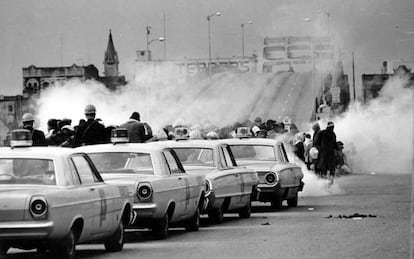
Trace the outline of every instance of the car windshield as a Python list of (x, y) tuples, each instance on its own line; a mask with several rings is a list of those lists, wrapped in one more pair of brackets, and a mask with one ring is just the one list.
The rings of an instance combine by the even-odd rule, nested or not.
[(151, 157), (149, 153), (120, 152), (119, 152), (104, 152), (100, 153), (93, 153), (89, 154), (90, 157), (100, 173), (102, 174), (115, 173), (125, 173), (146, 174), (153, 175), (154, 173)]
[(236, 161), (250, 160), (269, 161), (277, 161), (273, 146), (261, 145), (230, 145), (231, 149)]
[(53, 161), (47, 159), (25, 158), (0, 158), (0, 184), (19, 184), (52, 185), (56, 185), (56, 179)]
[(184, 167), (185, 166), (203, 166), (214, 167), (215, 165), (213, 153), (213, 149), (203, 148), (174, 148), (174, 150)]

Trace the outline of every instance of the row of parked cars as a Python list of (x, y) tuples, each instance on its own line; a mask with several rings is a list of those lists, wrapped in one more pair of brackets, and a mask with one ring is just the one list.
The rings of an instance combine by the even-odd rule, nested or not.
[(125, 130), (119, 128), (113, 132), (113, 143), (81, 147), (73, 149), (53, 147), (31, 147), (30, 132), (23, 130), (12, 131), (11, 148), (0, 148), (0, 256), (5, 255), (11, 247), (23, 249), (36, 249), (40, 252), (49, 251), (58, 258), (75, 258), (76, 244), (101, 241), (108, 251), (121, 251), (124, 245), (124, 228), (149, 228), (157, 239), (167, 238), (169, 226), (182, 226), (188, 231), (198, 231), (200, 224), (200, 214), (207, 214), (211, 223), (222, 223), (225, 212), (237, 212), (241, 218), (250, 218), (252, 201), (271, 202), (272, 208), (281, 209), (284, 199), (291, 208), (298, 205), (298, 192), (303, 189), (303, 173), (300, 167), (290, 162), (283, 144), (270, 139), (246, 138), (215, 140), (185, 140), (163, 141), (140, 144), (129, 143)]

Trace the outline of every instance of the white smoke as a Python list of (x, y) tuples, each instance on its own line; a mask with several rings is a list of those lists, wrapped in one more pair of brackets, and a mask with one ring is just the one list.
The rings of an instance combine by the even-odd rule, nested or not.
[(335, 131), (337, 136), (337, 140), (341, 140), (345, 145), (344, 151), (348, 153), (348, 159), (350, 160), (353, 171), (358, 172), (413, 173), (413, 88), (407, 87), (407, 78), (394, 77), (387, 82), (380, 93), (379, 97), (373, 100), (365, 106), (358, 103), (353, 104), (345, 114), (335, 122)]
[[(97, 118), (101, 118), (106, 125), (118, 125), (126, 121), (132, 112), (137, 111), (141, 113), (141, 119), (158, 128), (171, 124), (180, 119), (189, 124), (204, 124), (208, 122), (220, 127), (230, 125), (260, 116), (264, 119), (275, 119), (279, 121), (286, 116), (297, 114), (297, 120), (308, 121), (311, 115), (311, 110), (307, 107), (312, 104), (310, 86), (309, 73), (284, 73), (272, 74), (242, 73), (230, 71), (214, 74), (211, 79), (207, 77), (198, 77), (188, 78), (176, 76), (173, 69), (168, 66), (160, 73), (163, 77), (148, 77), (148, 70), (136, 75), (135, 81), (114, 92), (107, 90), (105, 86), (95, 81), (87, 81), (71, 80), (60, 85), (52, 86), (42, 91), (38, 104), (38, 110), (37, 114), (41, 122), (41, 128), (45, 130), (47, 120), (51, 118), (60, 119), (66, 117), (72, 119), (74, 126), (83, 116), (83, 108), (88, 104), (94, 104), (97, 109)], [(146, 100), (148, 90), (150, 99)]]

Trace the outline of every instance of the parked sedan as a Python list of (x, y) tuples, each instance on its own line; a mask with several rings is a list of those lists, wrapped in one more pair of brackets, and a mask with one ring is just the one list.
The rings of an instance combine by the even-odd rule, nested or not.
[[(109, 185), (104, 182), (88, 156), (84, 153), (70, 149), (47, 147), (30, 147), (26, 145), (22, 147), (0, 148), (0, 256), (6, 254), (10, 247), (25, 249), (36, 249), (40, 251), (50, 250), (55, 258), (75, 258), (76, 244), (92, 242), (103, 242), (107, 251), (120, 251), (123, 247), (124, 226), (128, 225), (132, 217), (133, 189), (122, 185)], [(26, 130), (23, 135), (30, 133)], [(17, 145), (18, 141), (11, 141)]]
[(115, 143), (81, 147), (77, 149), (88, 153), (100, 172), (103, 178), (108, 182), (128, 184), (133, 185), (136, 191), (133, 209), (135, 213), (135, 219), (132, 227), (143, 228), (150, 228), (156, 238), (161, 239), (167, 237), (170, 224), (183, 226), (189, 231), (198, 231), (199, 225), (200, 211), (204, 203), (205, 181), (203, 177), (187, 174), (174, 151), (170, 148), (161, 147), (152, 143)]
[(173, 148), (177, 154), (187, 172), (194, 175), (203, 175), (207, 181), (207, 189), (206, 194), (207, 202), (205, 210), (208, 214), (210, 220), (215, 223), (221, 223), (223, 220), (223, 213), (226, 211), (237, 211), (240, 217), (245, 218), (250, 217), (251, 209), (251, 198), (255, 196), (257, 184), (259, 180), (257, 174), (254, 170), (240, 167), (237, 166), (232, 153), (228, 145), (212, 140), (186, 140), (182, 141), (166, 141), (158, 143)]
[(271, 202), (271, 206), (276, 209), (280, 209), (284, 200), (287, 200), (288, 207), (296, 207), (298, 203), (298, 192), (302, 191), (304, 184), (302, 181), (304, 175), (301, 169), (298, 165), (289, 162), (283, 143), (277, 141), (273, 139), (255, 138), (235, 138), (219, 140), (221, 142), (229, 145), (232, 151), (238, 165), (246, 166), (257, 171), (259, 178), (258, 193), (257, 200), (264, 202)]

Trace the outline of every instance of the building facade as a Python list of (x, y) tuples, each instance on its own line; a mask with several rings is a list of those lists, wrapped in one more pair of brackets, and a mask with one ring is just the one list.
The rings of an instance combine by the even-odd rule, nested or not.
[(367, 103), (371, 100), (378, 97), (381, 90), (389, 78), (393, 77), (403, 77), (407, 79), (405, 87), (414, 87), (414, 74), (411, 67), (409, 62), (403, 62), (400, 64), (394, 63), (393, 73), (388, 73), (388, 62), (384, 61), (381, 69), (381, 73), (375, 74), (362, 74), (363, 98), (363, 102)]
[(108, 89), (113, 90), (120, 86), (126, 85), (127, 82), (125, 76), (119, 74), (119, 62), (118, 55), (115, 49), (111, 32), (110, 30), (108, 39), (107, 48), (104, 55), (104, 76), (100, 76), (97, 68), (93, 65), (83, 66), (79, 66), (75, 64), (67, 67), (38, 67), (32, 65), (23, 69), (23, 94), (30, 97), (39, 95), (42, 90), (59, 82), (67, 81), (74, 78), (82, 80), (95, 80), (104, 84)]

